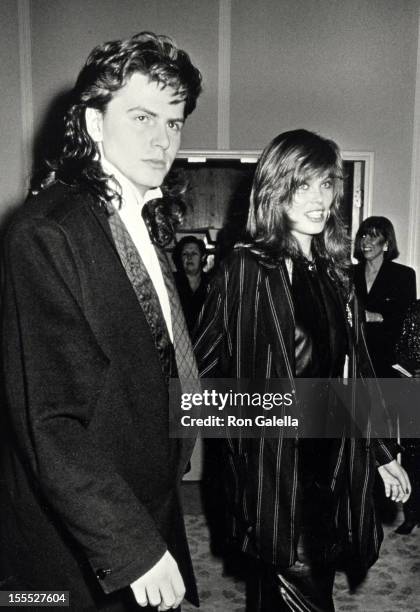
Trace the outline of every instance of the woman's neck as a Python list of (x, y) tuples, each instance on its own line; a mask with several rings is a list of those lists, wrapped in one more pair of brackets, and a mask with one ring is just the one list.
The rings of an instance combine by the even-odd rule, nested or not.
[(366, 260), (366, 271), (371, 275), (377, 274), (384, 260), (383, 252), (379, 255), (371, 260)]
[(313, 237), (312, 235), (302, 234), (299, 232), (295, 232), (291, 231), (294, 237), (298, 243), (301, 251), (305, 258), (311, 261), (313, 260), (312, 245), (312, 241)]
[(197, 290), (200, 285), (201, 281), (201, 270), (199, 273), (192, 275), (186, 275), (188, 281), (191, 289), (194, 293)]
[(365, 281), (367, 290), (369, 293), (376, 279), (384, 259), (382, 254), (381, 258), (379, 256), (372, 260), (366, 260), (365, 273)]

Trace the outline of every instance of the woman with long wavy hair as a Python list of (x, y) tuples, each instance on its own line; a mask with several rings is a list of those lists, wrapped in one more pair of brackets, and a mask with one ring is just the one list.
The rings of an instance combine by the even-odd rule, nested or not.
[[(349, 280), (349, 241), (338, 212), (343, 190), (343, 163), (336, 143), (306, 130), (295, 130), (278, 135), (263, 151), (256, 170), (250, 201), (246, 240), (235, 248), (212, 283), (200, 320), (195, 349), (202, 377), (240, 379), (289, 379), (292, 388), (298, 378), (341, 378), (345, 370), (355, 376), (372, 376), (357, 313), (350, 298)], [(287, 437), (280, 428), (277, 437), (265, 437), (264, 432), (258, 439), (227, 437), (222, 444), (227, 507), (230, 520), (230, 537), (242, 553), (253, 559), (249, 582), (250, 590), (249, 609), (254, 611), (305, 610), (331, 612), (334, 608), (332, 593), (335, 570), (338, 565), (366, 570), (377, 559), (382, 533), (373, 508), (372, 491), (377, 465), (385, 484), (386, 494), (396, 501), (406, 501), (410, 492), (410, 483), (406, 474), (396, 461), (396, 444), (389, 440), (352, 438), (346, 435), (325, 439)], [(313, 409), (320, 410), (319, 419), (325, 418), (330, 406), (317, 402)]]

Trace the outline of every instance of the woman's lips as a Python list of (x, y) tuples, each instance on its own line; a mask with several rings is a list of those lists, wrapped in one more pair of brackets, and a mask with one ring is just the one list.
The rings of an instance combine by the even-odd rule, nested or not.
[(307, 212), (306, 215), (311, 221), (319, 222), (324, 220), (325, 216), (324, 211), (309, 211), (311, 212)]

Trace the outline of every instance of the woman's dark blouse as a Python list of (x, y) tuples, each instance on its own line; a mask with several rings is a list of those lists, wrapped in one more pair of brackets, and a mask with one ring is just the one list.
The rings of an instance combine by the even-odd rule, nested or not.
[(189, 333), (191, 334), (198, 319), (199, 314), (206, 298), (208, 287), (208, 275), (202, 271), (200, 284), (197, 289), (193, 291), (185, 274), (179, 271), (174, 274), (175, 281)]
[(308, 378), (325, 378), (342, 376), (347, 345), (346, 338), (346, 328), (335, 289), (323, 263), (319, 262), (313, 264), (303, 259), (296, 259), (293, 263), (292, 286), (292, 296), (294, 305), (296, 325), (295, 333), (296, 347), (296, 376)]
[[(342, 376), (347, 346), (346, 326), (335, 289), (322, 261), (313, 264), (303, 259), (298, 259), (293, 262), (292, 293), (296, 321), (295, 334), (295, 352), (296, 376), (302, 378), (329, 378)], [(300, 470), (304, 499), (301, 532), (304, 539), (302, 543), (306, 554), (315, 554), (319, 557), (320, 549), (334, 538), (333, 527), (333, 503), (328, 487), (331, 440), (327, 438), (311, 438), (301, 440), (301, 457)], [(325, 418), (328, 407), (328, 392), (324, 391), (314, 400), (313, 395), (309, 399), (311, 411), (317, 410), (317, 420), (322, 422)]]

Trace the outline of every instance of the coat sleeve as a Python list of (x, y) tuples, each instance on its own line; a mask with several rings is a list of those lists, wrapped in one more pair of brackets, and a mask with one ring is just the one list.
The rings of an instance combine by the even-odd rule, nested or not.
[(398, 444), (395, 439), (390, 439), (372, 438), (372, 444), (375, 457), (378, 466), (385, 465), (393, 460), (397, 458), (397, 454), (402, 450)]
[[(355, 328), (355, 351), (357, 355), (352, 356), (352, 360), (356, 359), (358, 375), (368, 379), (376, 379), (371, 360), (367, 347), (364, 327), (363, 312), (362, 307), (356, 295), (354, 293), (351, 306)], [(371, 444), (377, 465), (384, 465), (396, 458), (401, 449), (396, 440), (390, 437), (385, 439), (374, 435), (371, 440)], [(383, 422), (390, 420), (385, 400), (381, 389), (377, 380), (370, 388), (375, 396), (369, 399), (383, 414)]]
[(395, 285), (395, 299), (389, 302), (384, 301), (378, 306), (378, 310), (383, 316), (393, 335), (394, 342), (398, 341), (398, 336), (401, 330), (403, 319), (411, 303), (415, 301), (416, 297), (416, 275), (413, 269), (406, 266), (400, 266), (394, 276), (393, 281)]
[(206, 298), (193, 333), (193, 341), (200, 377), (205, 378), (236, 378), (241, 368), (234, 361), (239, 358), (238, 348), (235, 344), (239, 333), (237, 328), (240, 321), (239, 311), (241, 298), (243, 297), (243, 272), (244, 266), (243, 257), (235, 255), (223, 266), (210, 282)]
[(195, 327), (193, 334), (194, 351), (196, 356), (200, 377), (205, 378), (222, 377), (222, 363), (223, 359), (222, 354), (223, 347), (226, 346), (226, 331), (229, 338), (229, 327), (226, 320), (226, 288), (228, 285), (228, 272), (223, 268), (220, 273), (213, 278), (209, 286), (207, 296)]
[(101, 349), (84, 314), (83, 297), (74, 250), (62, 229), (51, 220), (20, 220), (9, 231), (5, 247), (5, 282), (3, 324), (3, 347), (5, 383), (10, 418), (21, 455), (36, 486), (38, 496), (44, 499), (83, 550), (106, 593), (125, 587), (150, 569), (165, 552), (166, 546), (151, 516), (110, 462), (101, 454), (89, 427), (95, 411), (100, 409), (100, 395), (109, 365), (109, 358)]

